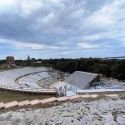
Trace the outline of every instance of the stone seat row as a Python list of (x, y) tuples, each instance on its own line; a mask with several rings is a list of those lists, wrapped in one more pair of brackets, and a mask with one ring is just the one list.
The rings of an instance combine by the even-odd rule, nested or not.
[(96, 95), (91, 96), (93, 95), (77, 95), (75, 96), (70, 96), (72, 97), (66, 96), (57, 98), (55, 97), (50, 98), (41, 100), (37, 99), (29, 101), (30, 100), (27, 100), (19, 102), (15, 101), (6, 103), (0, 102), (0, 109), (5, 108), (5, 109), (17, 106), (19, 106), (19, 107), (31, 105), (32, 106), (39, 104), (45, 104), (50, 103), (55, 101), (59, 101), (58, 102), (71, 100), (79, 98), (89, 98), (89, 97), (93, 98), (94, 96), (94, 98), (98, 96)]
[[(72, 100), (80, 98), (86, 99), (84, 98), (96, 98), (99, 96), (96, 94), (92, 94), (94, 95), (79, 95), (71, 96), (57, 97), (59, 98), (53, 97), (46, 99), (38, 100), (40, 99), (30, 100), (32, 101), (27, 100), (19, 102), (15, 101), (6, 103), (1, 102), (0, 105), (0, 109), (4, 109), (2, 108), (6, 109), (16, 107), (20, 107), (27, 106), (31, 105), (32, 106), (40, 104), (42, 105), (47, 104), (54, 102), (61, 102), (65, 101)], [(116, 94), (109, 94), (111, 95), (105, 94), (106, 97), (118, 97), (118, 95)]]

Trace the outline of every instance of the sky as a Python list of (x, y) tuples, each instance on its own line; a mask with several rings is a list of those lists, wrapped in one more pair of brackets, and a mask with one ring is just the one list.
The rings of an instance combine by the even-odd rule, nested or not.
[(32, 58), (41, 58), (45, 59), (52, 58), (69, 58), (92, 57), (106, 57), (121, 56), (125, 56), (125, 0), (0, 0), (0, 58), (2, 59), (8, 56), (13, 56), (17, 59), (22, 59), (27, 58), (28, 53)]

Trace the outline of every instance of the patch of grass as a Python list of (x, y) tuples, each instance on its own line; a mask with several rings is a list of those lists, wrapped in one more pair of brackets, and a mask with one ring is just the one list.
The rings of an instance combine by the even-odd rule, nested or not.
[(14, 68), (2, 67), (0, 67), (0, 73), (2, 71), (6, 71), (11, 69), (15, 69)]
[(12, 101), (21, 101), (28, 100), (39, 99), (43, 99), (53, 97), (49, 95), (37, 95), (33, 94), (35, 95), (28, 94), (24, 93), (26, 94), (22, 93), (23, 94), (15, 92), (5, 91), (0, 90), (0, 102), (4, 102), (4, 103)]
[(24, 67), (19, 66), (15, 67), (1, 67), (0, 65), (0, 72), (11, 70), (23, 68)]

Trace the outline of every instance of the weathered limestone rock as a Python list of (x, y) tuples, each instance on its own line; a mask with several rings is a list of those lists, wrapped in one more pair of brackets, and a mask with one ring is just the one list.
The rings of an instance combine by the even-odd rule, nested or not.
[(58, 100), (56, 99), (58, 98), (53, 97), (51, 98), (41, 100), (39, 101), (43, 104), (50, 103)]
[(76, 96), (72, 96), (71, 95), (70, 100), (81, 98), (81, 95), (74, 95)]
[(26, 106), (30, 105), (30, 101), (28, 100), (24, 100), (26, 101), (18, 102), (18, 106), (21, 107), (22, 106)]
[(5, 107), (4, 103), (2, 101), (0, 104), (0, 109)]
[(64, 101), (66, 101), (70, 99), (70, 97), (66, 96), (62, 97), (61, 97), (57, 99), (59, 102)]
[(14, 102), (10, 102), (5, 104), (5, 108), (9, 108), (14, 107), (18, 105), (17, 101), (12, 101)]
[(119, 95), (117, 94), (105, 94), (106, 97), (119, 97)]
[(38, 104), (42, 103), (40, 101), (40, 100), (37, 99), (35, 100), (30, 101), (30, 103), (32, 106)]

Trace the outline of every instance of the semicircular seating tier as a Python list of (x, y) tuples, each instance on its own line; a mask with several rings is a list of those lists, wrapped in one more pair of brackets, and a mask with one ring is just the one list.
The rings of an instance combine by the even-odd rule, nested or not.
[[(17, 90), (24, 90), (26, 88), (32, 89), (32, 90), (37, 88), (38, 89), (43, 89), (37, 84), (37, 80), (38, 81), (42, 79), (45, 79), (49, 77), (50, 77), (48, 73), (49, 70), (50, 72), (50, 68), (43, 67), (35, 68), (30, 67), (26, 67), (24, 68), (15, 69), (11, 70), (5, 71), (0, 72), (0, 88), (14, 89)], [(49, 91), (55, 92), (55, 90), (51, 90)]]

